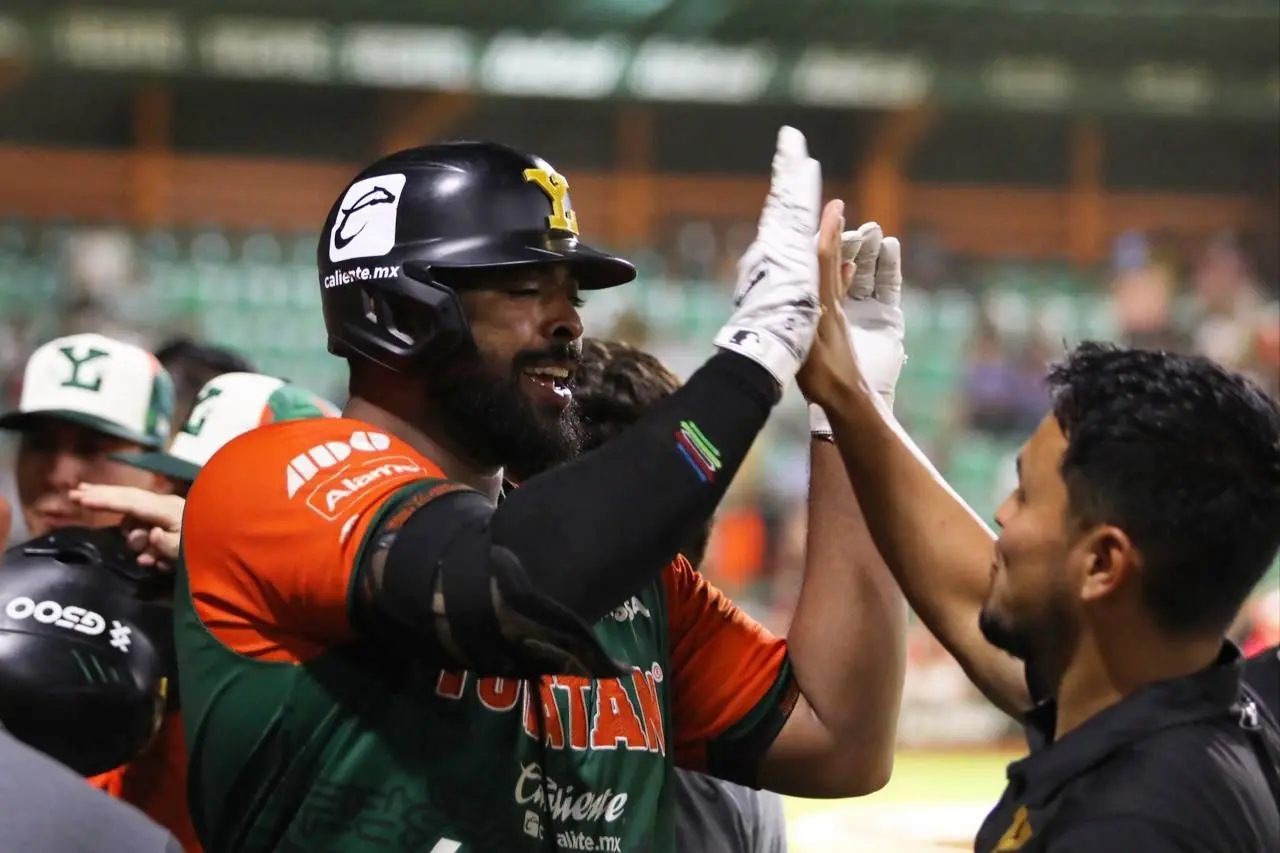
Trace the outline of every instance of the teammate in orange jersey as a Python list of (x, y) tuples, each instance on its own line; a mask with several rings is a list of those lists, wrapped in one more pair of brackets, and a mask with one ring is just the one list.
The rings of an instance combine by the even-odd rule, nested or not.
[[(676, 551), (706, 523), (781, 392), (803, 365), (817, 330), (820, 173), (797, 130), (781, 131), (758, 238), (742, 260), (734, 311), (715, 341), (719, 350), (688, 382), (615, 440), (575, 458), (577, 427), (572, 388), (581, 331), (579, 291), (619, 285), (635, 276), (630, 264), (582, 245), (565, 178), (543, 160), (484, 142), (442, 144), (395, 154), (359, 174), (334, 205), (321, 235), (320, 282), (330, 348), (350, 361), (352, 398), (344, 419), (268, 426), (233, 441), (210, 460), (190, 491), (185, 511), (176, 628), (191, 764), (192, 815), (209, 851), (413, 850), (455, 853), (589, 849), (672, 851), (674, 844), (670, 775), (674, 763), (801, 796), (847, 796), (875, 789), (888, 777), (897, 704), (901, 598), (885, 572), (869, 579), (842, 545), (847, 525), (825, 525), (827, 565), (813, 574), (789, 643), (769, 635), (701, 581)], [(841, 217), (837, 206), (827, 212), (823, 245), (838, 282)], [(503, 496), (502, 466), (544, 471)], [(811, 360), (804, 386), (819, 396), (835, 389)]]
[[(138, 468), (168, 479), (171, 490), (184, 495), (202, 465), (222, 446), (233, 438), (264, 423), (336, 416), (337, 408), (308, 391), (272, 376), (234, 371), (215, 377), (193, 394), (188, 418), (167, 450), (114, 454), (112, 462)], [(181, 717), (181, 687), (176, 682), (171, 686), (166, 716), (153, 744), (127, 764), (91, 778), (91, 784), (139, 807), (178, 837), (187, 853), (201, 849), (187, 806), (187, 757)], [(68, 494), (70, 502), (85, 512), (125, 516), (129, 543), (140, 552), (138, 562), (146, 567), (168, 572), (176, 561), (177, 533), (183, 502), (177, 494), (159, 494), (122, 485), (82, 484)]]

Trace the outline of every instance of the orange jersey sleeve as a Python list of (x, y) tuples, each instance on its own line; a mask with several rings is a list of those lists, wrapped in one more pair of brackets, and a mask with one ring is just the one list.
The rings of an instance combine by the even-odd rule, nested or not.
[(182, 556), (194, 608), (204, 626), (227, 648), (257, 660), (304, 662), (352, 636), (349, 602), (352, 577), (367, 532), (375, 521), (389, 511), (408, 513), (437, 493), (462, 487), (445, 481), (439, 468), (400, 440), (351, 419), (316, 419), (278, 423), (249, 432), (226, 445), (202, 469), (189, 494), (183, 519)]
[(790, 676), (786, 644), (736, 607), (680, 556), (663, 575), (669, 614), (669, 638), (673, 676), (672, 694), (677, 765), (696, 770), (714, 770), (716, 745), (727, 740), (745, 743), (761, 735), (771, 741), (777, 730), (764, 734), (780, 711), (784, 719), (794, 701), (794, 684)]
[(11, 529), (12, 521), (12, 513), (11, 508), (6, 498), (0, 494), (0, 551), (3, 551), (7, 546), (7, 540)]
[(175, 836), (186, 853), (201, 853), (202, 849), (192, 823), (186, 797), (187, 787), (188, 761), (180, 712), (170, 712), (165, 718), (154, 742), (131, 763), (87, 780), (94, 787), (133, 805)]

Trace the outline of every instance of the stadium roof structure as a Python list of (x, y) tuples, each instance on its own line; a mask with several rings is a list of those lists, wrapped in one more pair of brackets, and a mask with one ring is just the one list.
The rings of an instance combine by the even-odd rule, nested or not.
[(159, 9), (213, 15), (245, 15), (320, 19), (336, 22), (400, 22), (459, 27), (491, 33), (514, 28), (527, 33), (554, 30), (578, 36), (614, 33), (638, 39), (658, 35), (733, 44), (768, 41), (785, 46), (877, 47), (888, 50), (917, 49), (966, 55), (1017, 52), (1091, 57), (1099, 61), (1127, 61), (1135, 56), (1162, 61), (1207, 61), (1239, 68), (1276, 65), (1280, 7), (1274, 0), (464, 0), (201, 0), (59, 3), (48, 0), (7, 0), (7, 10), (46, 12), (62, 7)]
[(838, 107), (901, 107), (929, 97), (960, 108), (993, 104), (1018, 108), (1231, 116), (1272, 119), (1280, 107), (1280, 5), (1274, 0), (464, 0), (175, 0), (121, 0), (111, 3), (6, 0), (0, 15), (0, 58), (86, 71), (112, 71), (471, 91), (500, 95), (739, 103), (771, 101)]

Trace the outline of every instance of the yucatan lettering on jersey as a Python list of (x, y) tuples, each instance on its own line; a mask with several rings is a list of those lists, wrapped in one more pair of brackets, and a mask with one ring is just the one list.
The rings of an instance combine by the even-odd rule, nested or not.
[(494, 713), (512, 713), (518, 709), (522, 716), (524, 734), (555, 750), (625, 750), (666, 755), (665, 721), (659, 691), (663, 676), (661, 665), (655, 662), (647, 670), (633, 666), (631, 678), (594, 680), (570, 676), (555, 676), (542, 679), (533, 690), (534, 683), (496, 677), (477, 678), (470, 673), (440, 672), (434, 693), (441, 698), (459, 701), (474, 700), (481, 708)]

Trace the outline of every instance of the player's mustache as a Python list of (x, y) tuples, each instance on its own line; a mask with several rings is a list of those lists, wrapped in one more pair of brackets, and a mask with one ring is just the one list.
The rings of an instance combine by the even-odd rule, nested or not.
[(513, 369), (518, 372), (526, 368), (544, 365), (570, 366), (575, 369), (581, 362), (581, 346), (577, 342), (567, 343), (557, 344), (539, 350), (523, 350), (513, 358)]

